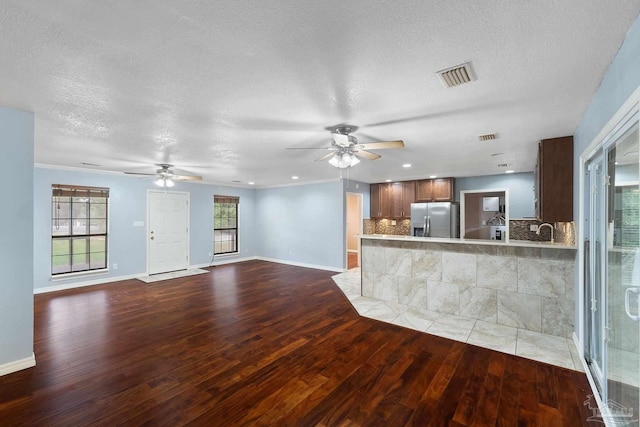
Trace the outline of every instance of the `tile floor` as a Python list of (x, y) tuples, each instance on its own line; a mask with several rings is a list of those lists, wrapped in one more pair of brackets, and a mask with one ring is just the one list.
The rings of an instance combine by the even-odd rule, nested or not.
[(559, 337), (459, 316), (443, 314), (425, 309), (419, 309), (405, 305), (382, 301), (361, 296), (360, 281), (360, 268), (355, 268), (334, 276), (333, 280), (344, 293), (361, 316), (367, 317), (428, 333), (463, 342), (575, 370), (584, 371), (578, 352), (572, 339)]

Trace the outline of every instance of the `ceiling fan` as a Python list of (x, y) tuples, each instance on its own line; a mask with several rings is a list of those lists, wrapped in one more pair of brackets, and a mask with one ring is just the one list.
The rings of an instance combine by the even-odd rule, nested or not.
[(375, 160), (382, 156), (366, 150), (376, 149), (404, 148), (404, 144), (402, 140), (374, 142), (361, 144), (357, 140), (351, 133), (357, 130), (357, 126), (345, 125), (335, 127), (331, 135), (332, 139), (331, 146), (322, 148), (314, 148), (292, 147), (287, 149), (310, 149), (329, 150), (329, 153), (315, 160), (322, 161), (328, 160), (331, 165), (335, 167), (342, 168), (352, 167), (359, 163), (360, 159)]
[(192, 175), (176, 175), (171, 168), (174, 165), (168, 164), (157, 164), (161, 169), (157, 169), (155, 173), (146, 173), (128, 172), (124, 172), (125, 174), (134, 175), (138, 175), (153, 176), (157, 177), (155, 184), (159, 186), (166, 187), (174, 187), (174, 180), (202, 180), (202, 176)]

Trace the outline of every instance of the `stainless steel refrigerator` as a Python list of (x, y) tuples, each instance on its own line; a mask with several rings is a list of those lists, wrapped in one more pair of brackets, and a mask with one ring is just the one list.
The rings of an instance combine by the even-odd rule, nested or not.
[(415, 203), (411, 204), (411, 235), (419, 237), (445, 237), (454, 238), (459, 237), (459, 220), (458, 205), (450, 202), (430, 202), (428, 203)]

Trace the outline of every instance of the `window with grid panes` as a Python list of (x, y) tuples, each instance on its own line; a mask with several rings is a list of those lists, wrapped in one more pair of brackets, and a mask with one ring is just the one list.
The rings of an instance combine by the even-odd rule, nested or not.
[(238, 212), (239, 198), (232, 196), (214, 196), (214, 255), (233, 253), (238, 253)]
[(51, 225), (52, 246), (51, 257), (51, 272), (53, 276), (69, 273), (107, 269), (107, 229), (109, 188), (103, 188), (79, 186), (52, 184)]

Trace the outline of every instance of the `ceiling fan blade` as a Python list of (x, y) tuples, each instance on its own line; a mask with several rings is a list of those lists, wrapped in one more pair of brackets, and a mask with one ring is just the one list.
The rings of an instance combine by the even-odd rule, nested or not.
[(345, 134), (336, 133), (332, 133), (332, 138), (335, 143), (336, 144), (342, 147), (347, 147), (350, 145), (349, 136)]
[(359, 144), (362, 148), (367, 149), (382, 149), (403, 148), (405, 143), (401, 140), (396, 140), (394, 141), (386, 141), (367, 143), (363, 144)]
[(287, 150), (337, 150), (333, 147), (292, 147), (288, 147)]
[(137, 175), (150, 176), (154, 176), (157, 174), (155, 173), (144, 173), (128, 172), (124, 172), (125, 174), (132, 175)]
[(200, 176), (190, 175), (172, 175), (174, 176), (170, 176), (169, 179), (176, 180), (200, 180), (204, 179)]
[(324, 161), (329, 159), (335, 155), (335, 153), (333, 152), (331, 152), (315, 160), (318, 161)]
[(365, 159), (371, 160), (375, 160), (381, 157), (380, 155), (364, 150), (359, 150), (354, 153), (357, 157), (361, 157)]

